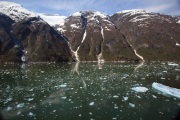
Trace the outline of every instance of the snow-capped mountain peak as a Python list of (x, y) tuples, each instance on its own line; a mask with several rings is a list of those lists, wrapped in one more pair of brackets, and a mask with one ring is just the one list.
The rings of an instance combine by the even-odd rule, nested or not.
[(119, 13), (128, 14), (142, 14), (147, 13), (145, 10), (141, 9), (133, 9), (129, 10), (124, 10), (116, 13), (121, 14)]
[(79, 16), (84, 15), (88, 17), (89, 18), (96, 16), (98, 16), (102, 18), (106, 18), (109, 17), (105, 14), (98, 11), (79, 11), (81, 12), (77, 12), (71, 15), (72, 16), (77, 17), (81, 17)]
[(23, 7), (19, 4), (13, 2), (1, 1), (0, 2), (0, 13), (2, 13), (8, 16), (12, 19), (16, 21), (17, 22), (26, 18), (31, 17), (36, 17), (37, 15), (36, 13), (28, 11), (28, 10)]

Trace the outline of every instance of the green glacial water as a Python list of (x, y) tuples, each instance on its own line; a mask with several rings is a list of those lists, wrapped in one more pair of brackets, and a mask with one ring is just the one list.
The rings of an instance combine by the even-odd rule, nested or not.
[[(74, 63), (60, 64), (48, 63), (30, 64), (14, 65), (12, 64), (0, 66), (0, 111), (5, 119), (10, 120), (171, 120), (175, 117), (180, 106), (180, 99), (160, 93), (152, 88), (152, 83), (157, 82), (172, 87), (180, 89), (180, 63), (173, 64), (168, 62), (154, 62), (141, 64), (131, 63), (110, 62), (106, 62), (103, 64), (99, 64), (95, 62), (89, 62), (83, 63)], [(134, 87), (144, 87), (149, 90), (145, 92), (137, 92), (131, 89)]]

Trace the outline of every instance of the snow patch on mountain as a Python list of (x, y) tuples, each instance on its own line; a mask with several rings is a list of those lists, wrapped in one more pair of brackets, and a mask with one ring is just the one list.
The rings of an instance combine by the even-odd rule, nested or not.
[(179, 23), (180, 25), (180, 20), (175, 23)]
[(17, 22), (24, 19), (31, 17), (37, 17), (37, 14), (33, 12), (31, 12), (26, 9), (19, 4), (13, 2), (1, 1), (0, 2), (0, 13), (2, 13), (8, 16), (12, 19), (16, 21)]
[(79, 11), (81, 12), (77, 12), (71, 15), (72, 16), (79, 17), (83, 14), (86, 14), (88, 18), (95, 18), (95, 16), (98, 16), (102, 18), (107, 18), (108, 16), (103, 13), (102, 13), (98, 11)]
[(179, 43), (175, 43), (177, 44), (175, 45), (180, 47), (180, 44)]
[(69, 25), (73, 28), (75, 28), (79, 29), (81, 27), (76, 25), (76, 24), (73, 24)]
[(51, 26), (55, 27), (57, 25), (63, 26), (64, 24), (64, 22), (67, 17), (65, 16), (61, 16), (58, 14), (54, 14), (50, 15), (41, 13), (38, 13), (39, 16)]
[(135, 14), (142, 14), (147, 13), (145, 10), (141, 9), (133, 9), (129, 10), (124, 10), (116, 13), (120, 14), (121, 14), (121, 13), (134, 15)]

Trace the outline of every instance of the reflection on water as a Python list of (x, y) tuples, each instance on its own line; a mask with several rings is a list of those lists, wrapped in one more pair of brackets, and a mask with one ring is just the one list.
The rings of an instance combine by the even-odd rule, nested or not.
[[(85, 120), (96, 119), (100, 119), (105, 120), (114, 119), (133, 120), (131, 119), (146, 120), (158, 119), (169, 120), (174, 118), (178, 109), (180, 106), (180, 99), (160, 94), (152, 89), (152, 82), (158, 82), (173, 87), (180, 88), (180, 64), (169, 64), (165, 62), (161, 63), (142, 63), (138, 64), (132, 63), (111, 63), (113, 62), (99, 63), (93, 62), (86, 63), (76, 62), (78, 63), (58, 64), (52, 64), (48, 63), (38, 64), (7, 65), (1, 66), (0, 69), (0, 108), (5, 119), (16, 120), (22, 119), (24, 120), (39, 119), (37, 120), (46, 119), (60, 119), (64, 120), (81, 119)], [(132, 90), (133, 87), (144, 87), (148, 88), (148, 91), (144, 93), (138, 93)]]

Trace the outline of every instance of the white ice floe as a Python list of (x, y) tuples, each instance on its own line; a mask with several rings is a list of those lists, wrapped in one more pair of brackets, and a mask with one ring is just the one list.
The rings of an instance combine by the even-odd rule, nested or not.
[(180, 89), (173, 88), (159, 83), (154, 82), (152, 85), (152, 89), (153, 88), (158, 91), (165, 95), (169, 95), (175, 97), (180, 98)]
[(168, 65), (171, 66), (178, 66), (178, 64), (177, 63), (169, 62)]
[(18, 114), (16, 115), (20, 115), (21, 113), (21, 111), (20, 111), (16, 113)]
[(13, 99), (14, 98), (10, 97), (5, 101), (8, 102), (9, 102), (13, 100)]
[(17, 108), (21, 108), (25, 106), (25, 104), (23, 103), (21, 103), (17, 105)]
[(9, 111), (13, 109), (12, 107), (7, 107), (7, 109), (5, 110)]
[(28, 101), (31, 101), (35, 98), (28, 98)]
[(28, 115), (30, 116), (34, 116), (36, 115), (31, 112), (30, 111)]
[(67, 87), (67, 85), (65, 84), (60, 85), (58, 86), (60, 87), (64, 88), (62, 87)]
[(92, 106), (96, 103), (92, 102), (88, 105)]
[(148, 91), (148, 88), (144, 87), (135, 87), (131, 88), (131, 89), (137, 92), (144, 92)]
[(123, 97), (123, 100), (126, 101), (128, 100), (128, 97)]
[(130, 106), (134, 108), (135, 106), (135, 104), (129, 103)]
[(120, 96), (114, 95), (113, 98), (118, 98)]
[(153, 95), (152, 96), (153, 98), (157, 98), (157, 96)]

